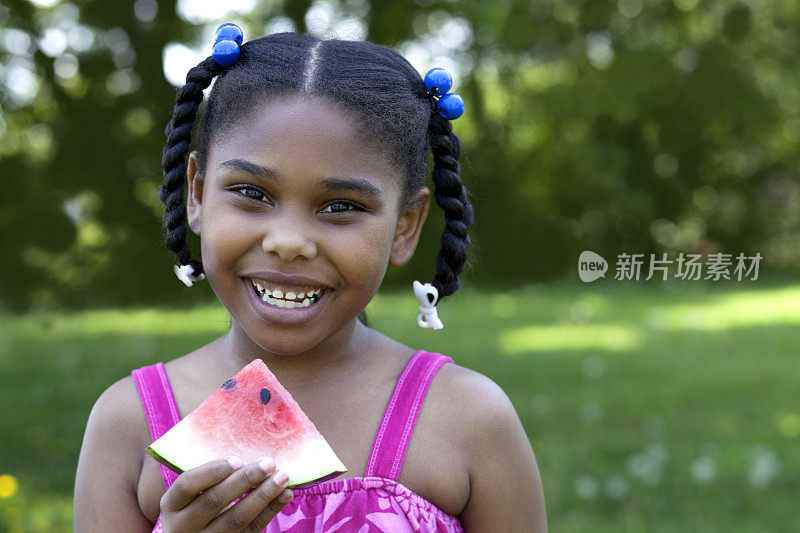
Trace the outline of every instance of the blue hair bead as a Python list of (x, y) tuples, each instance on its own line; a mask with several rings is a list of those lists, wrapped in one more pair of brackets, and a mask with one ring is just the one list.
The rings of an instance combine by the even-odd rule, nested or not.
[(212, 57), (219, 65), (228, 66), (236, 62), (240, 53), (239, 46), (236, 41), (227, 39), (216, 42), (213, 47)]
[(438, 100), (437, 105), (440, 115), (449, 120), (453, 120), (459, 118), (463, 113), (465, 109), (465, 104), (461, 96), (456, 93), (450, 93), (442, 95)]
[(226, 23), (219, 26), (215, 32), (214, 43), (224, 40), (231, 40), (236, 42), (240, 47), (243, 42), (243, 32), (240, 27), (232, 23)]
[(437, 66), (436, 68), (430, 69), (425, 76), (424, 81), (425, 86), (429, 93), (435, 96), (441, 96), (448, 92), (452, 87), (452, 77), (448, 71)]

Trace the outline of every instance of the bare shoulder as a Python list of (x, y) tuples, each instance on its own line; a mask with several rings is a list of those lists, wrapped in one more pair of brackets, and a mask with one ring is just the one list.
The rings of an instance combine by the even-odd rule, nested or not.
[[(99, 397), (92, 410), (92, 415), (97, 411), (98, 420), (110, 425), (116, 429), (122, 431), (119, 438), (137, 447), (149, 438), (149, 428), (136, 384), (132, 376), (128, 375), (120, 379), (108, 387)], [(139, 465), (131, 470), (141, 471), (141, 460)]]
[(473, 370), (454, 363), (442, 365), (436, 376), (441, 375), (441, 387), (451, 393), (462, 393), (473, 389), (477, 393), (489, 394), (488, 400), (494, 403), (505, 403), (508, 399), (501, 387), (487, 376)]
[(490, 378), (480, 373), (454, 363), (443, 365), (437, 373), (435, 390), (432, 383), (432, 393), (442, 400), (439, 404), (448, 410), (449, 416), (469, 443), (474, 443), (474, 429), (493, 423), (499, 416), (509, 423), (514, 419), (519, 420), (512, 403), (501, 387)]
[(534, 531), (538, 533), (547, 531), (542, 483), (532, 446), (513, 404), (503, 389), (489, 377), (456, 364), (444, 364), (440, 370), (438, 393), (443, 399), (450, 419), (448, 423), (463, 451), (468, 466), (470, 489), (469, 499), (459, 517), (465, 530), (473, 532), (491, 531), (524, 532)]
[(113, 467), (124, 475), (126, 483), (133, 489), (137, 486), (143, 458), (142, 452), (148, 443), (149, 431), (143, 407), (133, 378), (129, 375), (120, 379), (104, 390), (95, 402), (90, 413), (84, 438), (84, 447), (89, 446), (101, 445), (104, 456), (112, 449), (130, 454)]
[(130, 524), (131, 531), (150, 531), (153, 525), (142, 513), (139, 507), (136, 491), (142, 466), (143, 454), (148, 428), (135, 384), (131, 376), (127, 376), (110, 385), (97, 399), (90, 412), (81, 449), (76, 475), (74, 503), (74, 527), (76, 531), (104, 531), (109, 523), (123, 523)]
[[(101, 395), (96, 402), (93, 410), (98, 410), (100, 414), (106, 414), (118, 428), (125, 431), (124, 440), (137, 448), (141, 444), (149, 444), (150, 432), (145, 413), (136, 384), (132, 376), (128, 375), (120, 379), (108, 387)], [(139, 465), (133, 469), (138, 473), (141, 469), (141, 460)]]

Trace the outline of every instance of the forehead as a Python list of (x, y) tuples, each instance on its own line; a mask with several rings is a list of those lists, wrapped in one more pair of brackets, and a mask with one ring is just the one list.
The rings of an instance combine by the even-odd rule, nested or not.
[(322, 98), (305, 96), (286, 96), (259, 103), (236, 123), (215, 138), (209, 153), (209, 172), (214, 173), (222, 162), (236, 158), (243, 159), (276, 169), (279, 173), (294, 176), (349, 176), (368, 177), (386, 184), (400, 185), (401, 173), (380, 150), (379, 146), (364, 142), (359, 132), (359, 125), (341, 108)]

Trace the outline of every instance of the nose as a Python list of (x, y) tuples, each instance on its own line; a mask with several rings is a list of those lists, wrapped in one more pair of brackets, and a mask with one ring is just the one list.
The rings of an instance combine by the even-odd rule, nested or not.
[(273, 218), (267, 228), (266, 233), (262, 241), (262, 247), (265, 252), (277, 254), (283, 262), (290, 262), (300, 257), (310, 260), (317, 256), (317, 246), (309, 230), (297, 216), (292, 216), (288, 213), (283, 216), (277, 216)]

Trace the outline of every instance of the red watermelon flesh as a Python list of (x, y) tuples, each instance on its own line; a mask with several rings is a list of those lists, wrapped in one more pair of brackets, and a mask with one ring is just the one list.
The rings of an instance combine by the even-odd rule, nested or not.
[(261, 359), (255, 359), (204, 401), (191, 413), (149, 446), (145, 450), (157, 460), (176, 472), (181, 473), (216, 459), (237, 455), (247, 464), (263, 457), (272, 457), (278, 469), (289, 476), (289, 488), (305, 488), (338, 476), (348, 471), (326, 441), (289, 393), (278, 381)]

